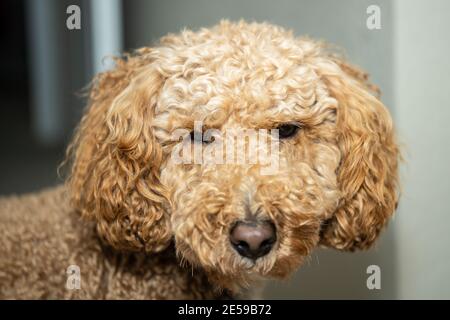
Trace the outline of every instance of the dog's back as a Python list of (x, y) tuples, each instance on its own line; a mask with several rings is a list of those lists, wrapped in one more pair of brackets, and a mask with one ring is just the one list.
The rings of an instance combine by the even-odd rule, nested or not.
[(148, 255), (136, 253), (120, 253), (103, 244), (97, 237), (94, 224), (81, 220), (78, 214), (73, 211), (68, 202), (64, 187), (61, 186), (33, 194), (0, 198), (0, 299), (108, 299), (125, 298), (148, 299), (205, 298), (218, 297), (209, 286), (202, 272), (191, 277), (191, 270), (180, 267), (172, 247), (159, 254)]

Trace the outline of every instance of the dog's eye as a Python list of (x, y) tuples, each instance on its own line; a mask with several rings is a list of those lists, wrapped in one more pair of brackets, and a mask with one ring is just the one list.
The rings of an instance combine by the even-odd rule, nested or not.
[(204, 139), (204, 134), (201, 132), (195, 131), (191, 131), (190, 136), (191, 141), (195, 143), (201, 143), (208, 144), (214, 142), (215, 138), (214, 136), (209, 140)]
[(296, 135), (300, 128), (299, 125), (293, 124), (282, 124), (277, 128), (279, 131), (279, 137), (280, 139), (284, 139), (292, 137), (295, 135)]
[(202, 141), (203, 137), (203, 134), (201, 132), (191, 131), (190, 136), (191, 141), (194, 142), (204, 142)]

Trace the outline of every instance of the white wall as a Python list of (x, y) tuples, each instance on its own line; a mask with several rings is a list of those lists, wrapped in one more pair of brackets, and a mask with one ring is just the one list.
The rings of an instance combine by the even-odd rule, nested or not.
[(419, 0), (401, 0), (395, 2), (394, 34), (395, 52), (394, 68), (395, 108), (396, 118), (401, 138), (405, 145), (405, 163), (403, 173), (403, 181), (404, 191), (395, 223), (397, 242), (397, 253), (396, 257), (398, 297), (406, 299), (450, 298), (450, 127), (450, 1), (442, 0), (423, 1)]

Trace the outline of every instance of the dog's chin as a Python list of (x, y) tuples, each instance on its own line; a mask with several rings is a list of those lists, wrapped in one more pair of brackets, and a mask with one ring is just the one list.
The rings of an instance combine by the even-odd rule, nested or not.
[[(243, 257), (235, 250), (224, 243), (218, 246), (216, 251), (198, 246), (195, 249), (184, 241), (178, 241), (176, 247), (178, 256), (183, 265), (191, 267), (194, 269), (201, 270), (207, 274), (210, 282), (220, 288), (227, 289), (235, 292), (244, 289), (248, 289), (267, 279), (285, 279), (299, 268), (306, 256), (302, 254), (297, 254), (287, 255), (283, 253), (287, 250), (275, 249), (265, 256), (255, 259)], [(306, 253), (306, 251), (298, 252), (299, 253)]]
[(213, 268), (210, 265), (201, 267), (206, 271), (209, 281), (218, 288), (225, 289), (234, 294), (238, 294), (252, 289), (258, 287), (268, 280), (279, 279), (286, 279), (295, 272), (301, 264), (303, 257), (290, 257), (286, 259), (281, 259), (277, 260), (274, 254), (275, 258), (266, 257), (262, 259), (253, 260), (239, 257), (235, 259), (235, 264), (231, 268), (222, 266)]
[(300, 256), (292, 257), (281, 257), (275, 252), (269, 254), (256, 260), (242, 257), (234, 251), (228, 252), (221, 256), (217, 260), (206, 263), (199, 261), (198, 256), (191, 251), (183, 253), (182, 260), (197, 268), (199, 268), (206, 272), (211, 282), (220, 287), (235, 291), (239, 289), (247, 289), (265, 280), (274, 279), (282, 279), (286, 278), (298, 269), (305, 257)]

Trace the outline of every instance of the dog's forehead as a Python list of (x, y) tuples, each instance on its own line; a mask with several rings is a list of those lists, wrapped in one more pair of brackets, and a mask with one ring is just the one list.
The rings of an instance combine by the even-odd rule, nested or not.
[(251, 72), (243, 72), (236, 78), (210, 73), (199, 74), (195, 77), (189, 78), (178, 76), (167, 79), (160, 93), (155, 113), (157, 117), (165, 117), (168, 124), (173, 122), (177, 126), (184, 122), (200, 121), (215, 122), (212, 126), (218, 126), (231, 119), (237, 122), (258, 122), (270, 116), (288, 120), (294, 116), (304, 113), (322, 96), (327, 96), (327, 90), (312, 68), (300, 65), (294, 67), (278, 78), (273, 77), (273, 73), (262, 70)]
[(205, 30), (195, 33), (189, 33), (167, 37), (162, 43), (166, 45), (161, 58), (159, 68), (165, 72), (166, 78), (160, 92), (155, 112), (158, 121), (168, 127), (180, 127), (196, 120), (210, 122), (212, 126), (221, 126), (225, 121), (246, 122), (257, 122), (270, 116), (289, 119), (295, 113), (301, 113), (317, 100), (317, 96), (323, 94), (319, 78), (305, 57), (317, 54), (318, 45), (307, 39), (296, 39), (289, 33), (263, 24), (251, 27), (245, 26), (232, 32), (220, 30)]

